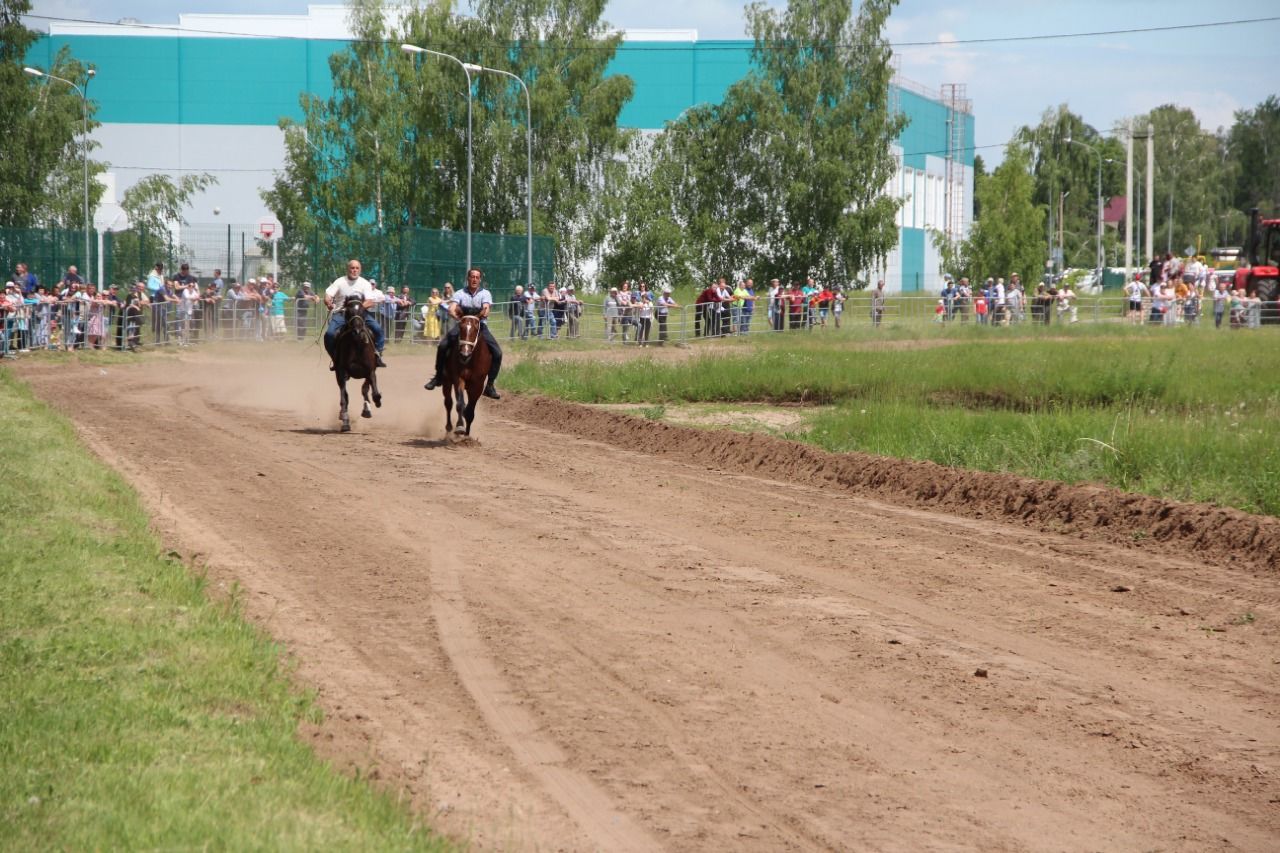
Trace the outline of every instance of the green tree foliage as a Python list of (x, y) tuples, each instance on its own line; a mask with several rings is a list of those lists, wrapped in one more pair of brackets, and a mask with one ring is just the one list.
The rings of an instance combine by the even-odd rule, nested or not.
[(183, 174), (176, 182), (166, 174), (152, 174), (142, 179), (125, 191), (120, 203), (130, 220), (130, 228), (114, 235), (113, 255), (117, 260), (114, 272), (118, 284), (146, 273), (155, 262), (162, 262), (172, 267), (175, 255), (187, 254), (181, 246), (173, 246), (170, 236), (173, 226), (186, 224), (181, 212), (189, 206), (196, 194), (217, 183), (217, 178), (206, 173), (194, 174)]
[(976, 180), (975, 193), (984, 215), (974, 223), (969, 237), (949, 260), (956, 265), (952, 272), (978, 282), (988, 277), (1007, 277), (1016, 272), (1028, 283), (1038, 280), (1046, 254), (1044, 231), (1045, 209), (1034, 202), (1035, 180), (1030, 168), (1031, 156), (1024, 147), (1012, 144), (1007, 148), (1004, 161), (991, 173)]
[[(1039, 125), (1022, 127), (1015, 135), (1015, 140), (1028, 152), (1034, 183), (1033, 202), (1051, 212), (1054, 228), (1053, 246), (1056, 246), (1059, 224), (1063, 234), (1065, 265), (1093, 269), (1096, 261), (1097, 206), (1099, 154), (1102, 160), (1102, 199), (1104, 206), (1112, 197), (1124, 194), (1125, 172), (1124, 142), (1114, 137), (1105, 137), (1064, 104), (1044, 112)], [(1062, 224), (1056, 221), (1060, 201), (1064, 214)], [(1048, 230), (1041, 236), (1042, 246), (1048, 246)], [(975, 198), (975, 211), (981, 206)]]
[[(1179, 255), (1188, 247), (1207, 249), (1217, 244), (1222, 224), (1221, 216), (1230, 206), (1231, 187), (1226, 159), (1226, 138), (1202, 129), (1192, 110), (1169, 104), (1160, 106), (1135, 120), (1134, 127), (1143, 129), (1150, 123), (1154, 128), (1155, 181), (1154, 194), (1154, 248), (1156, 252), (1169, 251)], [(1135, 162), (1145, 162), (1137, 153), (1139, 143), (1135, 141)]]
[(1227, 136), (1227, 150), (1229, 162), (1234, 168), (1232, 194), (1235, 207), (1243, 213), (1255, 206), (1271, 216), (1280, 216), (1280, 97), (1272, 95), (1252, 109), (1237, 111), (1235, 121)]
[[(0, 0), (0, 115), (5, 119), (3, 153), (0, 157), (0, 226), (25, 227), (52, 225), (69, 228), (82, 228), (84, 183), (83, 160), (84, 102), (74, 88), (59, 81), (25, 75), (26, 54), (38, 35), (22, 24), (21, 16), (31, 10), (28, 0)], [(56, 56), (52, 68), (40, 69), (84, 87), (88, 84), (87, 67), (75, 60), (65, 46)], [(90, 160), (90, 204), (91, 212), (103, 190), (93, 177), (105, 168)], [(92, 118), (97, 106), (89, 99), (89, 132), (98, 125)], [(97, 145), (89, 143), (90, 152)]]
[[(898, 241), (894, 218), (900, 202), (883, 193), (897, 167), (890, 148), (906, 120), (888, 112), (891, 49), (883, 37), (884, 22), (897, 0), (866, 0), (855, 16), (851, 3), (836, 0), (792, 0), (781, 14), (759, 2), (746, 7), (747, 23), (755, 43), (752, 72), (729, 89), (722, 104), (691, 108), (655, 141), (653, 166), (640, 174), (623, 210), (623, 221), (605, 267), (612, 274), (626, 274), (633, 258), (667, 258), (672, 265), (661, 276), (673, 279), (749, 273), (758, 278), (791, 278), (813, 273), (832, 281), (849, 282), (889, 252)], [(673, 251), (657, 242), (682, 233), (690, 251)], [(658, 222), (632, 221), (655, 215)]]
[[(629, 77), (603, 74), (620, 40), (601, 20), (604, 0), (517, 0), (476, 3), (476, 17), (461, 17), (450, 0), (436, 0), (410, 10), (398, 25), (391, 25), (382, 0), (358, 0), (350, 11), (356, 38), (350, 49), (330, 59), (335, 91), (327, 100), (303, 96), (303, 122), (286, 122), (286, 167), (263, 197), (284, 225), (286, 244), (315, 238), (331, 242), (321, 252), (339, 260), (352, 254), (384, 259), (393, 253), (399, 227), (411, 225), (465, 231), (467, 97), (465, 75), (457, 63), (434, 56), (405, 56), (397, 45), (408, 42), (521, 76), (530, 88), (533, 135), (534, 230), (556, 238), (559, 269), (570, 274), (595, 251), (607, 232), (602, 187), (623, 173), (617, 158), (629, 139), (616, 122), (634, 87)], [(526, 217), (526, 106), (520, 84), (499, 75), (473, 72), (473, 231), (524, 234)], [(378, 196), (381, 200), (382, 228), (378, 227)]]

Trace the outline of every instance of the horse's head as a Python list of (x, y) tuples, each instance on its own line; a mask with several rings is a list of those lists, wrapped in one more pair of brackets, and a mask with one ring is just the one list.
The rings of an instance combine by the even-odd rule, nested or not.
[(361, 314), (364, 300), (359, 294), (352, 294), (346, 297), (343, 306), (344, 317), (348, 320)]
[(462, 316), (459, 322), (459, 353), (463, 362), (469, 361), (474, 352), (480, 336), (480, 321), (477, 315)]

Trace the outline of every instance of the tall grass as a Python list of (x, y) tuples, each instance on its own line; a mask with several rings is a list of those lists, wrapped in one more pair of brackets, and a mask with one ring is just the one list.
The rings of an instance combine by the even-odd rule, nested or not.
[(678, 362), (640, 358), (626, 363), (518, 364), (506, 383), (514, 390), (539, 391), (582, 402), (639, 402), (654, 403), (754, 401), (827, 404), (796, 437), (838, 452), (856, 450), (1071, 482), (1092, 481), (1166, 497), (1217, 502), (1256, 512), (1280, 514), (1280, 450), (1274, 433), (1280, 410), (1280, 336), (1269, 329), (1248, 333), (1194, 329), (1095, 328), (1036, 332), (970, 328), (914, 339), (931, 346), (868, 347), (869, 336), (796, 335), (771, 338)]
[(319, 716), (309, 697), (291, 687), (281, 651), (238, 616), (235, 604), (210, 602), (201, 580), (163, 552), (148, 530), (148, 520), (130, 489), (80, 447), (69, 424), (39, 403), (6, 371), (0, 370), (0, 420), (5, 430), (0, 455), (0, 769), (0, 849), (441, 849), (441, 843), (389, 798), (329, 768), (295, 734), (300, 721)]

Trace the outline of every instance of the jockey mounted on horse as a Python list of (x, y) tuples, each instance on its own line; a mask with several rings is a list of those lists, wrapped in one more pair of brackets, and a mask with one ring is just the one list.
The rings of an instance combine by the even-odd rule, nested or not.
[[(359, 260), (352, 259), (347, 262), (347, 274), (335, 280), (325, 291), (324, 304), (332, 311), (324, 336), (324, 347), (332, 359), (335, 353), (334, 344), (345, 323), (345, 317), (341, 307), (347, 298), (353, 295), (358, 295), (364, 298), (364, 308), (367, 310), (383, 300), (382, 295), (374, 290), (370, 282), (361, 276), (362, 267)], [(381, 358), (385, 343), (385, 333), (372, 314), (367, 314), (364, 321), (374, 336), (374, 343), (377, 353), (377, 367), (387, 367)], [(335, 369), (331, 363), (330, 370)]]
[[(460, 320), (464, 315), (477, 315), (480, 319), (480, 331), (486, 341), (492, 360), (483, 394), (495, 400), (500, 398), (494, 384), (501, 367), (502, 352), (485, 321), (489, 314), (492, 303), (491, 292), (481, 286), (482, 274), (478, 267), (468, 270), (466, 288), (455, 293), (448, 309), (453, 318)], [(435, 374), (424, 387), (431, 391), (442, 384), (446, 358), (451, 349), (458, 345), (459, 327), (455, 324), (448, 334), (441, 338), (436, 355)]]

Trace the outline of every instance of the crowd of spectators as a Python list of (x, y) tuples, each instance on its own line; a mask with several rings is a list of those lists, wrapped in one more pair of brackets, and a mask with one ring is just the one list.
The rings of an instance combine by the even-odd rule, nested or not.
[[(186, 346), (206, 337), (258, 340), (280, 340), (292, 335), (300, 341), (315, 333), (312, 323), (321, 298), (306, 281), (291, 295), (269, 274), (242, 282), (225, 282), (221, 270), (214, 270), (212, 279), (202, 286), (184, 262), (172, 276), (166, 274), (164, 264), (158, 262), (150, 273), (125, 289), (115, 284), (103, 289), (85, 281), (75, 266), (70, 266), (59, 283), (45, 286), (23, 263), (18, 263), (0, 301), (0, 355), (7, 357), (37, 349), (133, 349), (142, 344), (144, 325), (149, 327), (148, 341)], [(393, 287), (378, 291), (378, 318), (398, 342), (410, 331), (414, 301), (407, 286), (397, 293)], [(293, 318), (293, 329), (287, 328), (290, 314)]]
[(1131, 323), (1158, 325), (1198, 324), (1207, 310), (1211, 310), (1215, 327), (1220, 328), (1225, 321), (1232, 328), (1256, 328), (1262, 323), (1263, 301), (1258, 297), (1247, 293), (1246, 286), (1250, 267), (1246, 261), (1236, 271), (1220, 272), (1198, 258), (1180, 259), (1167, 252), (1163, 258), (1157, 256), (1149, 263), (1146, 281), (1139, 274), (1127, 282), (1124, 288), (1127, 300), (1126, 315)]

